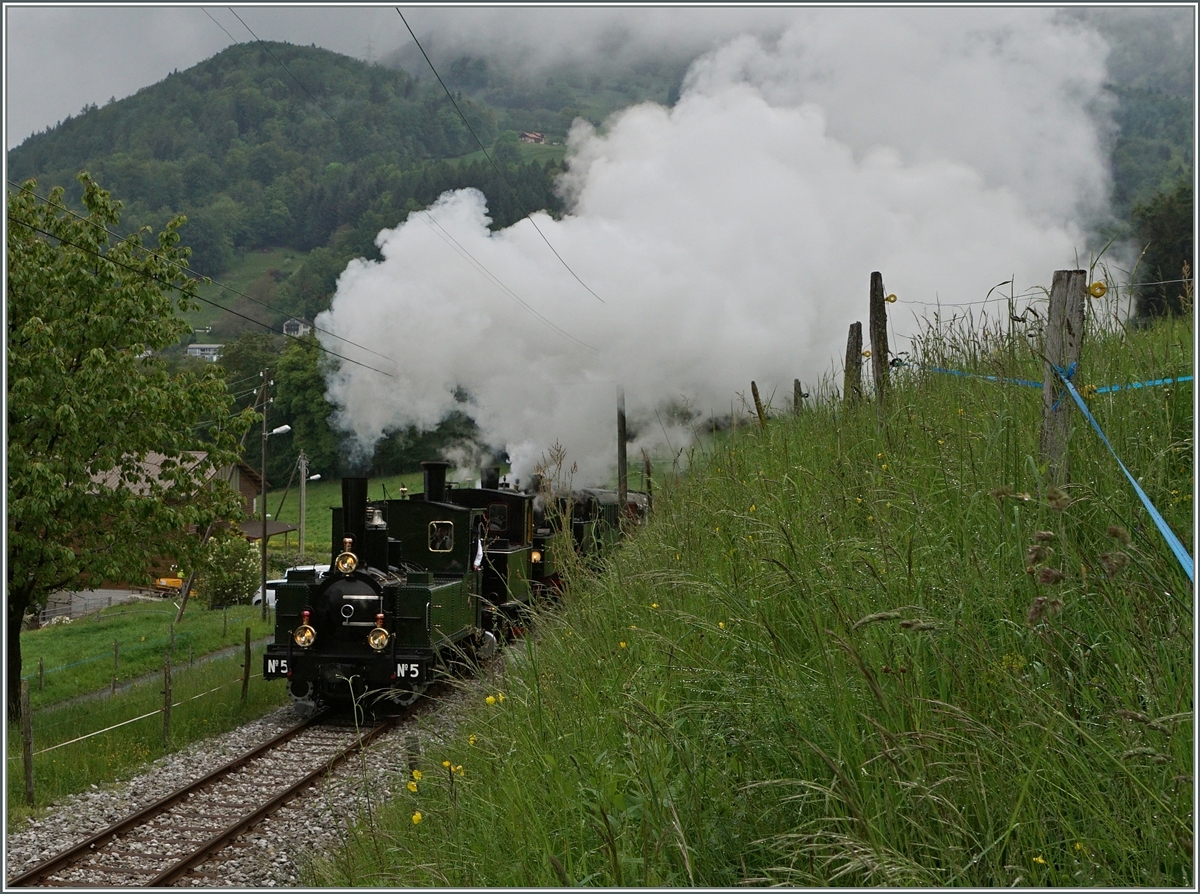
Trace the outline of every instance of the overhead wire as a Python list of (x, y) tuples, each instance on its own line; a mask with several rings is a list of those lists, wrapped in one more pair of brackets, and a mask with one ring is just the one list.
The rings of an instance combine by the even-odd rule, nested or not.
[(409, 24), (398, 7), (395, 8), (416, 45), (466, 127), (479, 146), (485, 157), (512, 195), (524, 215), (530, 222), (554, 255), (580, 285), (602, 303), (607, 303), (580, 278), (561, 256), (535, 222), (529, 212), (525, 210), (516, 191), (509, 183), (487, 150), (444, 82)]
[[(553, 323), (537, 311), (530, 305), (518, 296), (515, 291), (503, 284), (495, 274), (492, 274), (485, 265), (473, 256), (468, 250), (455, 240), (454, 241), (458, 248), (458, 252), (465, 257), (497, 285), (503, 291), (512, 297), (524, 308), (545, 324), (557, 332), (575, 343), (594, 351), (599, 350), (571, 335)], [(312, 100), (317, 107), (326, 114), (339, 130), (341, 130), (341, 123), (326, 109), (315, 99), (305, 86), (277, 56), (271, 51), (269, 46), (251, 29), (247, 23), (230, 8), (229, 11), (234, 14), (247, 30), (280, 65), (296, 82)], [(477, 142), (479, 142), (478, 137), (465, 118), (455, 102), (452, 96), (450, 98), (452, 103), (459, 114)], [(536, 229), (536, 224), (522, 206), (518, 199), (517, 203), (526, 217), (530, 219)], [(497, 173), (500, 174), (501, 179), (514, 195), (516, 197), (515, 192), (503, 177), (497, 168)], [(424, 210), (425, 214), (436, 223), (436, 221), (428, 211)], [(485, 155), (495, 169), (495, 164), (487, 154), (485, 149)], [(561, 258), (560, 256), (559, 259), (573, 275), (575, 275)], [(437, 226), (448, 236), (450, 235), (439, 225)], [(603, 299), (599, 299), (599, 295), (595, 296), (603, 303)], [(579, 280), (582, 285), (586, 288), (588, 287)], [(436, 68), (434, 70), (435, 77), (437, 75)], [(441, 83), (440, 75), (438, 77), (439, 83)], [(443, 89), (445, 89), (445, 84), (442, 83)], [(550, 246), (551, 250), (554, 251), (553, 246)], [(433, 69), (432, 63), (430, 62), (431, 69)], [(413, 33), (409, 28), (410, 34)], [(544, 234), (541, 238), (545, 239)], [(557, 251), (554, 255), (558, 256)], [(421, 53), (424, 54), (423, 48)], [(389, 360), (392, 358), (384, 358)], [(540, 228), (538, 231), (541, 234)], [(407, 21), (405, 23), (407, 28)], [(577, 281), (579, 279), (576, 275)], [(415, 35), (413, 35), (415, 41)], [(418, 41), (418, 47), (420, 46)], [(547, 244), (549, 245), (548, 239)]]
[[(182, 288), (176, 284), (130, 266), (105, 255), (55, 234), (34, 226), (9, 214), (8, 221), (23, 226), (30, 230), (94, 256), (102, 260), (173, 289), (182, 292)], [(224, 307), (198, 295), (193, 297), (266, 329), (299, 342), (301, 339), (245, 315)], [(326, 353), (350, 363), (375, 371), (389, 378), (394, 378), (393, 374), (328, 349), (318, 343), (317, 347)]]
[[(146, 246), (138, 244), (139, 249), (177, 269), (182, 273), (200, 283), (209, 283), (260, 306), (277, 313), (285, 313), (270, 304), (190, 269)], [(9, 184), (28, 193), (46, 204), (64, 211), (81, 221), (105, 232), (114, 238), (124, 242), (126, 238), (88, 217), (82, 215), (70, 208), (28, 189), (24, 185), (8, 180)], [(295, 317), (317, 331), (390, 362), (395, 363), (394, 359), (327, 330), (302, 317)], [(231, 313), (236, 312), (197, 295), (198, 299)], [(258, 323), (276, 332), (280, 332), (266, 324)], [(254, 322), (258, 322), (242, 315), (236, 314)]]
[(457, 251), (475, 265), (478, 271), (545, 324), (577, 344), (590, 350), (599, 353), (597, 348), (577, 338), (559, 327), (541, 314), (501, 281), (485, 267), (478, 262), (450, 233), (443, 228), (429, 212), (423, 210), (417, 214), (419, 219), (432, 229), (436, 227), (435, 234), (450, 244), (453, 249)]

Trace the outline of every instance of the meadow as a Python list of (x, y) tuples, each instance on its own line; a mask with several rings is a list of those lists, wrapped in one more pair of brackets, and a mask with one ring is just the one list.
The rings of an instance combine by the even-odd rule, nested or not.
[[(474, 709), (383, 809), (364, 814), (343, 849), (314, 864), (309, 883), (339, 887), (870, 885), (931, 886), (1189, 886), (1194, 884), (1193, 587), (1107, 449), (1073, 408), (1069, 482), (1051, 486), (1039, 458), (1040, 390), (933, 371), (933, 365), (991, 377), (1042, 380), (1031, 334), (975, 321), (931, 325), (894, 377), (888, 401), (842, 404), (828, 387), (798, 415), (776, 410), (766, 426), (744, 424), (690, 456), (690, 472), (676, 486), (657, 488), (654, 518), (613, 554), (599, 576), (575, 575), (559, 608), (538, 618), (534, 634), (506, 650), (503, 674), (473, 688)], [(1139, 329), (1091, 324), (1075, 381), (1117, 452), (1185, 545), (1193, 540), (1193, 389), (1191, 383), (1091, 394), (1090, 388), (1192, 373), (1191, 315)]]
[[(166, 601), (124, 603), (71, 622), (22, 633), (23, 675), (29, 682), (34, 740), (34, 807), (26, 806), (20, 725), (9, 724), (7, 732), (7, 829), (15, 830), (25, 818), (69, 794), (126, 778), (142, 770), (145, 763), (204, 738), (231, 730), (288, 702), (285, 686), (261, 680), (262, 640), (273, 632), (273, 620), (264, 624), (259, 608), (233, 605), (225, 613), (190, 604), (180, 625), (173, 624), (177, 607)], [(171, 654), (173, 705), (168, 742), (163, 742), (163, 655)], [(245, 633), (249, 628), (253, 642), (250, 684), (243, 702), (242, 687)], [(44, 684), (39, 686), (39, 658), (42, 662)]]

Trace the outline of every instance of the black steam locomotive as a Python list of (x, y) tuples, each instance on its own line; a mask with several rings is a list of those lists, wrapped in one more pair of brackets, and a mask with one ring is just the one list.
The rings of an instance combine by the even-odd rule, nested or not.
[[(556, 557), (562, 549), (574, 549), (586, 557), (596, 557), (619, 533), (617, 498), (613, 491), (586, 491), (548, 513), (539, 495), (520, 492), (499, 482), (499, 469), (485, 470), (480, 488), (451, 487), (446, 481), (447, 462), (425, 462), (425, 492), (406, 499), (367, 500), (367, 478), (343, 478), (342, 506), (333, 508), (331, 569), (320, 578), (312, 571), (289, 571), (287, 582), (276, 589), (276, 636), (264, 654), (264, 679), (287, 678), (292, 698), (306, 704), (344, 705), (358, 701), (382, 708), (411, 704), (452, 660), (487, 659), (512, 630), (524, 624), (530, 605), (559, 587)], [(625, 513), (635, 519), (645, 514), (646, 496), (632, 493)]]

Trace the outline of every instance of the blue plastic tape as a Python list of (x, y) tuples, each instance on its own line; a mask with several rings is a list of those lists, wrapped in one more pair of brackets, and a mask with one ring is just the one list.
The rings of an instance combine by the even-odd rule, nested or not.
[(1193, 381), (1193, 375), (1171, 378), (1163, 378), (1145, 382), (1134, 383), (1122, 385), (1114, 385), (1097, 388), (1095, 394), (1114, 392), (1122, 390), (1137, 389)]
[(1078, 406), (1108, 448), (1135, 490), (1156, 525), (1190, 580), (1194, 582), (1194, 560), (1141, 487), (1118, 456), (1098, 423), (1088, 409), (1084, 400), (1070, 380), (1069, 375), (1070, 370), (1065, 371), (1056, 367), (1055, 369)]
[(991, 381), (1039, 388), (1043, 388), (1043, 383), (1029, 380), (1012, 378), (1005, 378), (994, 376), (978, 374), (938, 367), (921, 367), (934, 372), (956, 375), (966, 377), (980, 378)]

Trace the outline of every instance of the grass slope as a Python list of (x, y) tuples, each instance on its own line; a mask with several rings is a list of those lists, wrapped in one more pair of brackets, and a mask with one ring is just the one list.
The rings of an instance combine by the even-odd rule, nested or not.
[[(311, 882), (339, 886), (794, 885), (1147, 886), (1193, 884), (1193, 623), (1191, 586), (1107, 451), (1074, 411), (1070, 483), (1063, 493), (1047, 486), (1036, 458), (1041, 396), (1036, 390), (910, 368), (898, 372), (887, 407), (825, 403), (759, 429), (741, 427), (724, 443), (694, 457), (691, 477), (657, 498), (655, 518), (614, 555), (598, 579), (577, 579), (561, 607), (507, 654), (506, 678), (410, 776), (399, 779), (391, 806), (365, 816), (344, 849), (316, 866)], [(1184, 542), (1192, 543), (1192, 388), (1187, 385), (1099, 394), (1090, 403), (1114, 446)], [(1076, 384), (1104, 385), (1192, 372), (1191, 317), (1126, 334), (1089, 332)], [(930, 334), (919, 353), (925, 363), (1040, 381), (1040, 367), (1022, 340), (944, 331)]]

